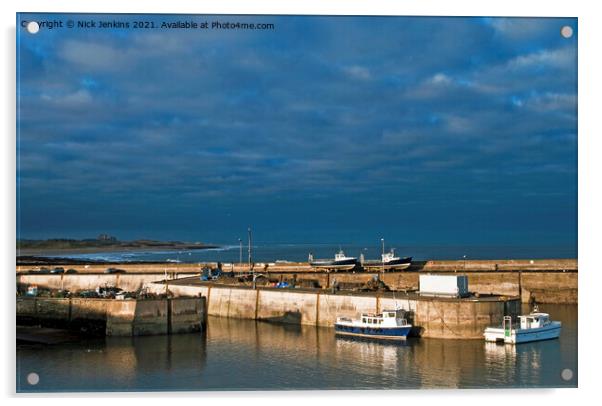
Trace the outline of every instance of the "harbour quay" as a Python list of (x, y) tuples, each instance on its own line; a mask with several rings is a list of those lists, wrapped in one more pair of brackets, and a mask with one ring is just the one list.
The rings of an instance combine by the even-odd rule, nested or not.
[(21, 296), (16, 298), (16, 313), (18, 325), (33, 325), (45, 327), (75, 330), (95, 335), (118, 336), (131, 336), (177, 334), (204, 331), (206, 324), (206, 298), (202, 297), (151, 299), (138, 300), (134, 299), (123, 300), (94, 298), (69, 298), (27, 297)]
[[(127, 335), (174, 334), (179, 332), (202, 331), (207, 316), (211, 316), (323, 327), (333, 327), (338, 317), (354, 317), (363, 313), (379, 313), (387, 310), (400, 309), (405, 311), (408, 322), (414, 326), (411, 336), (453, 339), (481, 339), (484, 328), (491, 325), (499, 325), (506, 315), (517, 316), (520, 312), (521, 298), (498, 295), (469, 295), (465, 297), (442, 297), (422, 296), (419, 292), (383, 291), (358, 292), (333, 289), (256, 287), (202, 281), (198, 276), (167, 280), (154, 275), (155, 281), (142, 283), (141, 291), (155, 299), (105, 299), (81, 297), (55, 298), (21, 296), (17, 298), (17, 320), (49, 327), (96, 327), (107, 335)], [(29, 289), (35, 283), (46, 284), (47, 288), (61, 292), (66, 288), (64, 279), (61, 286), (60, 275), (20, 275), (20, 291)], [(102, 275), (116, 278), (112, 280), (93, 278), (101, 275), (69, 275), (69, 288), (82, 287), (89, 288), (92, 281), (97, 287), (120, 283), (116, 275)], [(81, 277), (83, 283), (77, 286), (73, 284)], [(149, 274), (139, 274), (146, 279)]]
[[(337, 287), (343, 290), (356, 290), (378, 277), (391, 291), (410, 292), (418, 289), (420, 275), (425, 273), (466, 275), (471, 293), (478, 295), (497, 295), (517, 297), (524, 303), (578, 304), (578, 265), (576, 259), (537, 259), (533, 260), (463, 260), (413, 261), (408, 270), (380, 272), (377, 267), (359, 267), (350, 271), (329, 272), (312, 268), (308, 263), (254, 263), (251, 269), (247, 263), (126, 263), (109, 265), (103, 264), (59, 264), (54, 266), (73, 269), (75, 273), (50, 274), (38, 273), (43, 266), (22, 264), (16, 267), (17, 285), (34, 285), (51, 289), (65, 289), (71, 291), (94, 289), (99, 286), (113, 286), (128, 291), (137, 291), (150, 282), (196, 277), (205, 269), (219, 270), (220, 272), (241, 275), (253, 273), (259, 277), (258, 285), (276, 282), (286, 282), (292, 285), (320, 289), (330, 289)], [(108, 266), (119, 268), (124, 273), (110, 274), (104, 273)]]
[[(154, 300), (84, 298), (75, 296), (67, 298), (18, 297), (17, 317), (75, 324), (88, 320), (100, 323), (106, 335), (129, 335), (162, 334), (202, 330), (204, 317), (211, 316), (324, 327), (333, 327), (338, 317), (355, 317), (363, 313), (380, 313), (386, 310), (402, 309), (413, 326), (412, 336), (453, 339), (481, 339), (485, 327), (501, 324), (504, 317), (520, 315), (521, 303), (577, 303), (577, 260), (461, 261), (415, 261), (407, 270), (382, 272), (362, 267), (336, 272), (314, 269), (307, 263), (256, 263), (252, 264), (202, 263), (176, 263), (64, 264), (65, 272), (41, 272), (41, 268), (26, 264), (17, 266), (17, 289), (23, 292), (32, 287), (63, 292), (80, 292), (106, 287), (118, 288), (126, 292), (144, 292), (153, 296)], [(419, 291), (420, 278), (426, 275), (458, 277), (465, 278), (468, 294), (463, 297), (437, 297), (421, 295)], [(182, 326), (178, 324), (178, 308), (196, 303)]]
[[(482, 339), (483, 330), (489, 325), (500, 325), (505, 315), (520, 315), (520, 298), (495, 295), (477, 297), (473, 295), (461, 298), (422, 296), (418, 293), (388, 292), (334, 292), (312, 289), (281, 289), (270, 287), (255, 288), (239, 286), (226, 286), (208, 282), (198, 282), (190, 280), (169, 281), (167, 288), (173, 297), (199, 295), (207, 298), (207, 315), (212, 316), (318, 326), (323, 327), (333, 327), (338, 317), (354, 317), (363, 313), (379, 313), (386, 310), (403, 309), (410, 324), (415, 326), (411, 335), (429, 338), (462, 339)], [(148, 289), (157, 293), (166, 291), (165, 282), (147, 284)]]

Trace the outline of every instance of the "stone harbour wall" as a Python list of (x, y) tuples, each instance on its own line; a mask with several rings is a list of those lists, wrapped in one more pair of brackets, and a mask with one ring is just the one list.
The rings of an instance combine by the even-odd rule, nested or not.
[[(209, 316), (259, 320), (328, 327), (333, 327), (337, 317), (345, 316), (355, 318), (361, 313), (377, 313), (384, 310), (400, 308), (406, 310), (417, 334), (423, 337), (430, 337), (454, 339), (481, 339), (485, 327), (501, 324), (504, 314), (517, 315), (520, 309), (520, 301), (518, 297), (508, 298), (504, 297), (481, 299), (477, 298), (465, 299), (424, 298), (415, 296), (407, 297), (381, 297), (378, 293), (366, 294), (331, 293), (264, 288), (255, 289), (214, 285), (187, 286), (189, 295), (193, 290), (206, 297), (208, 301), (207, 312)], [(153, 283), (148, 286), (149, 291), (165, 292), (165, 285)], [(173, 286), (172, 295), (177, 296), (179, 286)]]
[(106, 336), (129, 336), (171, 334), (200, 331), (205, 329), (207, 310), (205, 297), (184, 297), (172, 299), (119, 300), (111, 299), (77, 298), (40, 298), (18, 297), (16, 302), (17, 318), (51, 326), (70, 327), (84, 327), (94, 325), (97, 329), (101, 328)]

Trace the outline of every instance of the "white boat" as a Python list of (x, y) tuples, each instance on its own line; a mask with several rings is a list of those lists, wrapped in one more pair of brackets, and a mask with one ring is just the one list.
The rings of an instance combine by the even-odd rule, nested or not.
[(513, 325), (512, 317), (508, 316), (504, 317), (502, 327), (489, 327), (485, 329), (484, 334), (485, 340), (491, 342), (501, 342), (510, 344), (514, 344), (552, 339), (559, 338), (561, 330), (561, 322), (557, 321), (552, 321), (548, 313), (539, 312), (536, 305), (530, 314), (518, 316), (518, 322), (516, 326)]
[(335, 326), (335, 334), (340, 335), (379, 339), (394, 340), (405, 340), (410, 332), (412, 325), (408, 324), (404, 316), (404, 310), (386, 310), (379, 314), (362, 314), (360, 320), (355, 320), (344, 317), (338, 317)]

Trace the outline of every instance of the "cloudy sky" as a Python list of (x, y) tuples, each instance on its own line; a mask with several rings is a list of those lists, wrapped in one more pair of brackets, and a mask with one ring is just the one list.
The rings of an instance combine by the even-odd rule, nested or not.
[[(42, 29), (35, 36), (18, 29), (18, 231), (21, 238), (90, 237), (106, 231), (122, 239), (139, 238), (180, 239), (225, 243), (235, 241), (251, 224), (261, 241), (359, 243), (386, 238), (400, 242), (455, 244), (576, 245), (577, 205), (577, 19), (538, 19), (382, 17), (243, 17), (195, 16), (195, 21), (229, 21), (274, 23), (274, 30), (180, 30)], [(83, 19), (136, 22), (141, 16), (20, 15), (21, 20)], [(143, 17), (156, 23), (191, 19), (174, 15)], [(572, 26), (575, 35), (567, 39), (559, 33), (564, 25)]]

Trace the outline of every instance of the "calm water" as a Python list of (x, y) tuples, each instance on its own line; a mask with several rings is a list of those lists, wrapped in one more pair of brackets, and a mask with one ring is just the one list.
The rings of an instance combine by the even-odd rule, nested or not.
[[(445, 245), (429, 246), (421, 245), (412, 246), (387, 243), (387, 252), (393, 245), (397, 254), (403, 256), (412, 256), (416, 260), (439, 259), (460, 259), (465, 255), (470, 259), (509, 259), (564, 258), (576, 258), (576, 250), (570, 246), (542, 246), (538, 247), (512, 246), (459, 246)], [(116, 262), (139, 261), (176, 261), (192, 263), (201, 262), (237, 262), (241, 259), (240, 245), (229, 245), (217, 249), (178, 251), (115, 252), (105, 252), (89, 254), (57, 254), (56, 256), (86, 259), (106, 260)], [(253, 246), (253, 260), (257, 262), (269, 262), (279, 260), (286, 260), (298, 262), (307, 261), (310, 252), (317, 258), (332, 258), (341, 247), (347, 255), (359, 257), (362, 252), (367, 259), (379, 259), (382, 249), (380, 245), (347, 245), (319, 244), (274, 244), (264, 245), (259, 244)], [(242, 251), (242, 261), (247, 261), (247, 247), (243, 246)]]
[[(377, 342), (335, 338), (333, 329), (271, 324), (260, 322), (209, 317), (207, 334), (126, 338), (112, 338), (89, 340), (78, 343), (43, 347), (25, 347), (17, 349), (17, 391), (104, 391), (199, 390), (368, 389), (439, 388), (562, 387), (577, 387), (577, 305), (543, 305), (539, 307), (564, 323), (561, 339), (510, 346), (488, 344), (479, 340), (410, 339), (405, 344), (384, 344)], [(30, 372), (36, 372), (41, 378), (36, 386), (28, 385), (26, 378)], [(569, 382), (561, 379), (561, 370), (569, 368), (575, 373)]]

